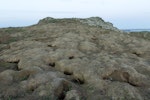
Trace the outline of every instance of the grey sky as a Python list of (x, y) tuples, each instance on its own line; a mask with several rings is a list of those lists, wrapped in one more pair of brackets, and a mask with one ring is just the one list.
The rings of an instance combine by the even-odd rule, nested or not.
[(31, 25), (37, 23), (39, 19), (49, 16), (50, 17), (60, 18), (77, 17), (84, 18), (93, 16), (97, 16), (101, 17), (106, 21), (112, 22), (115, 26), (121, 29), (138, 28), (150, 28), (150, 0), (0, 0), (0, 27), (18, 26), (22, 26)]

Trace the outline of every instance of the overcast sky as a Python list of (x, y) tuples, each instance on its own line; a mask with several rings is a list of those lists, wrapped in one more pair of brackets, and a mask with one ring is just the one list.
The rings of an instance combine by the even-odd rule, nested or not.
[(25, 26), (35, 24), (37, 23), (39, 19), (47, 17), (62, 18), (69, 18), (74, 17), (85, 18), (94, 16), (98, 16), (102, 18), (106, 21), (112, 22), (115, 26), (121, 29), (123, 29), (150, 28), (150, 0), (0, 0), (0, 27)]

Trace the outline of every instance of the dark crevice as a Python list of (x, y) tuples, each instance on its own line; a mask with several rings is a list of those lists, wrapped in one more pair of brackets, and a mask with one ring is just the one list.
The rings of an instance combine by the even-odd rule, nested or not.
[(53, 52), (54, 51), (58, 48), (57, 47), (52, 45), (53, 44), (48, 44), (50, 45), (46, 45), (51, 48), (52, 48)]
[(0, 72), (1, 72), (8, 69), (13, 69), (11, 70), (19, 71), (20, 69), (19, 70), (18, 65), (19, 61), (13, 62), (8, 62), (1, 60), (0, 63)]
[(50, 44), (46, 46), (50, 47), (54, 47)]
[(18, 67), (19, 60), (14, 62), (9, 62), (10, 64), (14, 64), (15, 65), (13, 69), (13, 70), (17, 71), (21, 71), (20, 70)]
[(61, 93), (59, 97), (58, 96), (58, 100), (64, 100), (65, 96), (65, 93)]
[(137, 87), (139, 86), (130, 82), (126, 82), (129, 84), (135, 87)]
[(79, 79), (73, 79), (72, 82), (76, 84), (80, 84), (80, 85), (84, 84), (84, 81)]
[(27, 93), (30, 94), (31, 94), (38, 88), (36, 87), (30, 87), (32, 88), (27, 89)]
[(64, 86), (63, 90), (59, 96), (58, 95), (58, 100), (64, 100), (66, 96), (66, 94), (69, 90), (69, 87), (68, 86)]
[(55, 96), (58, 98), (55, 100), (64, 100), (66, 96), (66, 94), (70, 89), (70, 85), (68, 85), (68, 83), (63, 82), (59, 88), (57, 89), (56, 89), (55, 93), (56, 91)]
[(55, 67), (55, 62), (53, 62), (48, 64), (50, 65), (48, 66)]
[(17, 63), (18, 65), (19, 61), (18, 59), (17, 61), (11, 62), (9, 63)]
[(13, 70), (18, 71), (20, 71), (20, 68), (19, 70), (18, 65), (16, 65), (13, 69)]
[(141, 57), (141, 54), (140, 54), (136, 52), (131, 53), (139, 57)]
[(33, 92), (35, 89), (32, 88), (31, 91)]
[(67, 75), (72, 75), (73, 73), (72, 72), (64, 71), (64, 74)]
[(74, 56), (70, 56), (69, 59), (74, 59)]

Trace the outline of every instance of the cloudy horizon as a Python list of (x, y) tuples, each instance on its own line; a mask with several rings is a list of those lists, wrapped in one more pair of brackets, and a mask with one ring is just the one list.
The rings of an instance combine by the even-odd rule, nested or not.
[(120, 29), (149, 29), (150, 27), (150, 19), (149, 21), (150, 15), (150, 1), (146, 0), (95, 0), (54, 0), (56, 1), (48, 0), (33, 0), (31, 1), (27, 0), (23, 1), (19, 0), (1, 0), (0, 7), (0, 27), (9, 27), (26, 26), (35, 24), (41, 19), (46, 17), (63, 18), (86, 18), (96, 16), (100, 17), (106, 21), (113, 23), (115, 27), (119, 28)]

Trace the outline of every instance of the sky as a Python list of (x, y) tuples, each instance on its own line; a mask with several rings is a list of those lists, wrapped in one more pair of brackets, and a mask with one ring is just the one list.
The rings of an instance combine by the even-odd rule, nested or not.
[(150, 0), (0, 0), (0, 27), (11, 27), (26, 26), (35, 24), (41, 19), (46, 17), (63, 18), (86, 18), (95, 16), (103, 18), (106, 21), (113, 23), (114, 26), (120, 29), (150, 29)]

